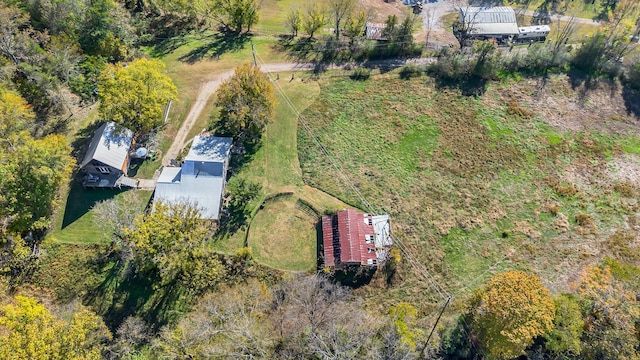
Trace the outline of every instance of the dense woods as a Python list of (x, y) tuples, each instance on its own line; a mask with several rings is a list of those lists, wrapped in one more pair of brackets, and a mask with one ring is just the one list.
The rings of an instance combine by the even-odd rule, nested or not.
[[(286, 359), (511, 359), (523, 356), (533, 359), (640, 359), (640, 269), (637, 262), (608, 258), (582, 270), (567, 289), (550, 291), (534, 270), (499, 272), (472, 294), (461, 293), (436, 327), (435, 320), (442, 304), (426, 299), (413, 304), (400, 297), (385, 301), (395, 303), (382, 311), (369, 305), (368, 295), (384, 292), (403, 280), (414, 259), (398, 259), (378, 270), (371, 284), (358, 283), (365, 275), (323, 271), (313, 274), (290, 273), (258, 264), (246, 244), (233, 252), (216, 251), (209, 245), (218, 230), (229, 234), (247, 226), (253, 211), (248, 207), (262, 197), (262, 185), (240, 178), (231, 180), (225, 199), (227, 208), (220, 225), (201, 221), (197, 204), (158, 204), (143, 211), (129, 205), (144, 201), (134, 192), (92, 206), (94, 225), (108, 235), (108, 242), (94, 246), (86, 258), (74, 253), (66, 259), (43, 266), (41, 257), (64, 252), (53, 246), (40, 252), (66, 187), (71, 186), (80, 145), (71, 143), (73, 120), (96, 108), (97, 121), (115, 121), (143, 136), (164, 126), (162, 115), (168, 101), (178, 99), (178, 91), (161, 59), (149, 59), (141, 49), (193, 30), (213, 30), (235, 40), (249, 36), (261, 19), (261, 0), (132, 1), (100, 0), (1, 0), (0, 5), (0, 267), (0, 359), (186, 359), (231, 358)], [(405, 68), (409, 77), (430, 73), (440, 85), (463, 85), (520, 76), (547, 76), (553, 72), (581, 71), (590, 81), (604, 77), (631, 89), (640, 89), (640, 62), (624, 65), (621, 59), (630, 54), (626, 20), (638, 11), (638, 2), (627, 0), (607, 2), (608, 25), (576, 49), (535, 43), (525, 55), (506, 56), (493, 42), (475, 43), (468, 49), (443, 48), (427, 68)], [(412, 37), (419, 20), (412, 16), (388, 16), (381, 46), (365, 42), (362, 32), (371, 15), (354, 0), (309, 1), (288, 11), (283, 25), (291, 32), (278, 44), (295, 59), (303, 45), (316, 52), (313, 61), (360, 60), (418, 55), (424, 50)], [(238, 66), (233, 77), (221, 85), (212, 103), (216, 110), (208, 125), (218, 135), (233, 137), (236, 145), (257, 146), (276, 115), (277, 98), (273, 81), (252, 64)], [(639, 259), (636, 252), (624, 259)]]

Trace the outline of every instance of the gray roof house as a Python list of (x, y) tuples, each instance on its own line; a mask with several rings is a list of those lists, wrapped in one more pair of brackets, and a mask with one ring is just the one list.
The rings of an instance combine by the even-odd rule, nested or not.
[(498, 7), (468, 7), (459, 9), (459, 20), (464, 26), (469, 35), (492, 37), (515, 35), (519, 34), (519, 29), (517, 23), (515, 11), (511, 7), (500, 6)]
[(185, 202), (196, 203), (201, 210), (201, 214), (204, 219), (219, 220), (223, 196), (226, 183), (226, 174), (228, 167), (232, 139), (212, 136), (196, 136), (188, 153), (181, 167), (164, 167), (158, 179), (155, 190), (154, 201), (161, 201), (167, 203)]
[(123, 185), (128, 186), (137, 186), (133, 182), (134, 180), (126, 177), (130, 159), (129, 154), (133, 139), (134, 133), (130, 130), (113, 122), (107, 122), (99, 127), (93, 137), (83, 160), (80, 164), (81, 172), (86, 174), (83, 179), (83, 186), (88, 187), (119, 187)]

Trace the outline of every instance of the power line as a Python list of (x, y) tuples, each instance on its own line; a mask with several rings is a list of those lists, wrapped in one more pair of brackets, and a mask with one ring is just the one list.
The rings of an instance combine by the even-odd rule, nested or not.
[[(346, 175), (344, 169), (341, 165), (329, 152), (309, 125), (303, 115), (297, 109), (286, 93), (283, 90), (279, 84), (271, 79), (281, 96), (297, 117), (303, 127), (321, 151), (327, 158), (347, 185), (352, 189), (359, 199), (362, 204), (366, 207), (369, 212), (378, 213), (370, 202), (366, 200), (361, 192)], [(442, 286), (438, 283), (436, 279), (423, 268), (404, 244), (398, 239), (395, 241), (405, 257), (411, 264), (414, 269), (422, 274), (425, 279), (430, 283), (430, 287), (436, 291), (442, 298), (450, 297)], [(262, 64), (266, 64), (259, 54), (256, 54)]]
[[(277, 81), (272, 78), (270, 74), (267, 74), (281, 96), (296, 116), (298, 117), (299, 121), (305, 130), (330, 162), (336, 169), (345, 182), (351, 187), (359, 198), (362, 204), (372, 213), (377, 213), (371, 203), (366, 200), (363, 195), (351, 180), (346, 175), (343, 168), (322, 144), (319, 137), (313, 130), (307, 122), (303, 115), (299, 112), (289, 97), (284, 91)], [(422, 356), (434, 332), (436, 327), (449, 303), (454, 298), (438, 282), (419, 262), (409, 249), (404, 245), (399, 236), (394, 236), (394, 241), (414, 270), (421, 274), (428, 284), (428, 286), (444, 299), (444, 304), (421, 351)], [(255, 53), (256, 56), (263, 65), (267, 65), (259, 54)], [(465, 329), (462, 329), (469, 339), (471, 338)], [(462, 319), (468, 328), (467, 320)], [(478, 351), (473, 341), (472, 346)], [(434, 310), (431, 315), (436, 311)]]

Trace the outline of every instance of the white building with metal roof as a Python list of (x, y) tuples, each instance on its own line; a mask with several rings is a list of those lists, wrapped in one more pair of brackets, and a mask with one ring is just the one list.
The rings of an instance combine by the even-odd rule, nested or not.
[(190, 149), (181, 167), (164, 167), (158, 179), (155, 190), (154, 201), (161, 201), (167, 203), (185, 202), (194, 203), (200, 208), (202, 217), (206, 219), (219, 220), (223, 196), (226, 183), (226, 176), (232, 143), (232, 139), (212, 136), (195, 136)]
[(464, 7), (459, 10), (459, 16), (460, 30), (465, 31), (469, 36), (504, 39), (515, 36), (519, 34), (519, 30), (515, 12), (512, 8), (503, 6), (497, 7)]

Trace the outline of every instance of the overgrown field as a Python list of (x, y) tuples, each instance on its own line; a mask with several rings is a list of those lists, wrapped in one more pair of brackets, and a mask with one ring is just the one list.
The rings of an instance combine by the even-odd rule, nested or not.
[[(456, 294), (474, 289), (494, 274), (509, 269), (520, 269), (538, 274), (554, 291), (564, 290), (583, 265), (596, 262), (607, 255), (638, 263), (638, 240), (627, 229), (640, 226), (640, 131), (637, 118), (625, 109), (625, 99), (638, 98), (637, 94), (622, 96), (617, 88), (604, 85), (588, 90), (578, 84), (574, 89), (565, 77), (551, 79), (544, 85), (537, 81), (513, 81), (492, 85), (481, 97), (465, 97), (456, 89), (437, 89), (429, 77), (402, 81), (392, 72), (362, 83), (346, 79), (321, 79), (321, 92), (316, 102), (304, 112), (301, 122), (308, 126), (340, 167), (336, 168), (313, 142), (309, 131), (299, 130), (299, 154), (305, 182), (364, 210), (391, 213), (394, 236), (410, 249), (410, 256), (425, 267), (448, 292)], [(434, 291), (427, 283), (401, 272), (404, 281), (389, 293), (390, 297), (426, 297)], [(364, 196), (359, 196), (352, 185)]]

